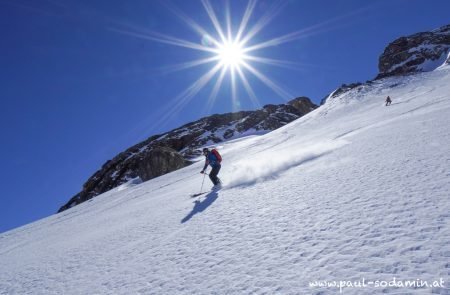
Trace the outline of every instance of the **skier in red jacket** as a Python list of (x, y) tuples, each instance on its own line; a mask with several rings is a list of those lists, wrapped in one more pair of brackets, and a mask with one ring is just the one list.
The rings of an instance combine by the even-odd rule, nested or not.
[(211, 152), (208, 148), (204, 148), (203, 153), (205, 157), (205, 164), (203, 169), (200, 173), (204, 174), (206, 169), (209, 164), (212, 168), (211, 172), (209, 173), (209, 177), (213, 183), (215, 188), (221, 186), (221, 182), (219, 178), (217, 176), (221, 168), (221, 163), (222, 159), (220, 155), (217, 151), (218, 150), (212, 149)]

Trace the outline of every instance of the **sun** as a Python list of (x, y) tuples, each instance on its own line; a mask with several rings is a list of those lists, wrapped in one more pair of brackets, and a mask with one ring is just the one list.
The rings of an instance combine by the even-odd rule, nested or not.
[(228, 41), (222, 44), (219, 44), (217, 52), (217, 56), (221, 65), (230, 68), (234, 69), (241, 66), (245, 60), (245, 56), (243, 47), (237, 42), (232, 42)]

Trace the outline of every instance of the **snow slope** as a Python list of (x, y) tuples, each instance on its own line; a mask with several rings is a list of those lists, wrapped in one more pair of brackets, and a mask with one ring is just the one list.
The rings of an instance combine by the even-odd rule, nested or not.
[[(361, 90), (354, 90), (328, 100), (325, 105), (288, 125), (268, 134), (225, 143), (220, 146), (224, 161), (220, 176), (227, 185), (221, 190), (193, 199), (188, 195), (198, 192), (202, 183), (201, 162), (141, 184), (129, 183), (64, 212), (0, 235), (0, 294), (335, 294), (341, 291), (345, 294), (449, 294), (450, 252), (450, 66), (445, 66), (433, 72), (404, 77), (379, 80)], [(430, 282), (444, 280), (444, 286), (415, 288), (383, 286), (383, 282), (420, 280)], [(343, 281), (373, 283), (362, 287), (348, 286), (343, 288), (310, 286), (318, 280), (331, 284)], [(393, 100), (391, 107), (385, 107), (383, 101), (388, 94)], [(204, 190), (211, 187), (209, 180), (205, 180)]]

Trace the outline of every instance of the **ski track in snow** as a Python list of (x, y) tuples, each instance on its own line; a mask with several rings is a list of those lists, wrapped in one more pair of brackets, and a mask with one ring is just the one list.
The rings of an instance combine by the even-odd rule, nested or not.
[[(338, 294), (340, 289), (311, 287), (308, 283), (317, 280), (404, 280), (444, 280), (447, 288), (344, 288), (342, 294), (450, 294), (450, 181), (450, 68), (445, 67), (437, 71), (400, 78), (383, 79), (361, 92), (351, 91), (333, 99), (317, 110), (269, 134), (222, 144), (223, 166), (220, 176), (225, 182), (224, 189), (193, 198), (188, 195), (200, 191), (202, 162), (144, 183), (122, 186), (64, 212), (0, 235), (0, 294)], [(389, 107), (384, 107), (383, 100), (389, 93), (394, 103)], [(210, 187), (209, 179), (205, 179), (204, 191)]]

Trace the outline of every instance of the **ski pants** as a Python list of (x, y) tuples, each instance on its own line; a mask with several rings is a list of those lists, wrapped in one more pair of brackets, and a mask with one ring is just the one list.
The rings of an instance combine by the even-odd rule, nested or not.
[(214, 185), (216, 185), (220, 183), (220, 181), (217, 176), (221, 168), (221, 167), (220, 163), (219, 165), (212, 167), (212, 169), (209, 174), (209, 178), (210, 178)]

